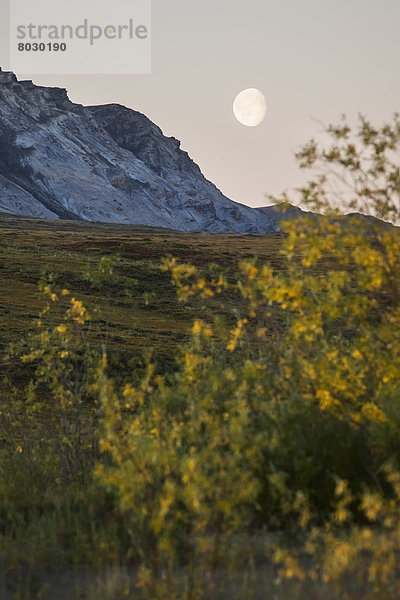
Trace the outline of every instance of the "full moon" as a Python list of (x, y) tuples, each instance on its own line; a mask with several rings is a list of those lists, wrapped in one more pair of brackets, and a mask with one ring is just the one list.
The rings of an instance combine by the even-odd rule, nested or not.
[(239, 93), (236, 97), (233, 104), (233, 111), (236, 118), (240, 123), (246, 126), (254, 127), (260, 124), (264, 119), (266, 115), (267, 109), (266, 99), (262, 92), (254, 88), (249, 88)]

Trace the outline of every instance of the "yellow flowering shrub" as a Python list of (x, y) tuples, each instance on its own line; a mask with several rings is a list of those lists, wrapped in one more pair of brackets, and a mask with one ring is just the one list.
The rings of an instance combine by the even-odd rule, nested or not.
[[(37, 332), (21, 357), (24, 364), (33, 366), (35, 377), (22, 399), (0, 405), (2, 437), (7, 443), (7, 452), (0, 451), (3, 480), (16, 464), (33, 479), (38, 463), (48, 460), (48, 470), (55, 483), (46, 499), (65, 485), (89, 491), (90, 535), (72, 527), (76, 513), (69, 507), (59, 538), (74, 532), (74, 544), (98, 556), (131, 563), (137, 571), (135, 598), (168, 599), (217, 598), (231, 575), (244, 578), (272, 558), (278, 580), (297, 580), (304, 586), (314, 581), (328, 597), (394, 599), (400, 596), (398, 565), (400, 546), (400, 382), (400, 236), (397, 227), (361, 216), (343, 218), (333, 203), (348, 211), (363, 211), (395, 223), (398, 219), (400, 175), (394, 156), (400, 145), (400, 120), (396, 115), (392, 123), (376, 130), (363, 117), (354, 143), (347, 123), (327, 129), (334, 142), (323, 150), (313, 141), (298, 154), (302, 165), (324, 171), (301, 190), (301, 201), (326, 215), (307, 215), (285, 223), (280, 268), (254, 259), (241, 262), (236, 271), (181, 264), (174, 258), (165, 259), (161, 268), (170, 274), (180, 300), (201, 308), (192, 323), (191, 340), (181, 348), (175, 372), (162, 375), (149, 359), (144, 376), (113, 380), (105, 351), (95, 353), (88, 342), (91, 320), (85, 305), (65, 288), (60, 290), (50, 281), (41, 282), (44, 308), (39, 317)], [(113, 272), (114, 257), (102, 259), (98, 273), (89, 275), (94, 283), (106, 282)], [(329, 178), (344, 184), (346, 193), (340, 196)], [(46, 435), (42, 421), (45, 413), (52, 430)], [(94, 548), (99, 522), (103, 528), (96, 552)], [(0, 499), (10, 498), (0, 481)], [(17, 513), (9, 500), (3, 502), (13, 516)], [(21, 423), (29, 424), (31, 436), (25, 435)], [(28, 513), (25, 499), (19, 515)], [(40, 385), (48, 396), (36, 395)], [(104, 498), (100, 510), (96, 497)]]
[(69, 297), (69, 290), (54, 291), (54, 284), (45, 281), (40, 283), (40, 290), (45, 304), (38, 323), (38, 333), (30, 341), (29, 353), (21, 355), (22, 362), (32, 364), (34, 368), (36, 387), (45, 386), (54, 401), (49, 411), (46, 396), (37, 392), (33, 406), (36, 413), (46, 413), (53, 435), (48, 438), (56, 444), (52, 450), (63, 474), (63, 478), (74, 480), (77, 475), (83, 478), (90, 476), (89, 469), (96, 455), (97, 441), (94, 424), (97, 409), (97, 405), (93, 392), (95, 388), (95, 354), (89, 346), (85, 325), (90, 321), (88, 313), (82, 301)]

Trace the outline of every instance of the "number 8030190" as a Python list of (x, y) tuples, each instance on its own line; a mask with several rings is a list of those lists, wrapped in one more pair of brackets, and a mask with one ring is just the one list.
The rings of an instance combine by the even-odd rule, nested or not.
[(50, 42), (48, 43), (31, 43), (18, 43), (18, 51), (37, 52), (51, 51), (58, 52), (58, 51), (65, 52), (67, 48), (65, 43)]

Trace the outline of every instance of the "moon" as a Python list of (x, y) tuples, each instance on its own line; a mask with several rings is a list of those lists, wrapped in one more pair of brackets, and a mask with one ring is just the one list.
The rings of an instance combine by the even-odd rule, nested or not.
[(253, 88), (249, 88), (239, 93), (236, 97), (233, 104), (233, 111), (236, 118), (243, 125), (250, 127), (258, 126), (265, 118), (267, 111), (267, 103), (264, 95), (260, 90)]

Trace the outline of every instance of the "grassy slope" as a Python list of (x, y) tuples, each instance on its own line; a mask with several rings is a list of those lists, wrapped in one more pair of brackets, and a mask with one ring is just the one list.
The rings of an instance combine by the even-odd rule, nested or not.
[[(100, 311), (93, 319), (100, 341), (109, 321), (108, 349), (118, 354), (124, 354), (128, 357), (140, 355), (145, 349), (152, 348), (161, 366), (168, 367), (191, 326), (194, 308), (178, 303), (169, 275), (160, 271), (161, 257), (172, 255), (185, 262), (191, 262), (199, 266), (215, 263), (233, 271), (241, 259), (256, 256), (279, 266), (281, 259), (279, 251), (282, 238), (280, 234), (262, 235), (226, 235), (188, 234), (152, 228), (103, 224), (91, 224), (73, 221), (52, 221), (5, 216), (0, 217), (0, 350), (34, 330), (41, 303), (37, 291), (37, 284), (42, 271), (56, 273), (58, 283), (67, 288), (89, 307), (100, 306)], [(114, 282), (102, 288), (91, 286), (85, 276), (87, 269), (96, 267), (101, 257), (116, 253), (120, 256)], [(133, 280), (130, 285), (126, 285), (127, 278)], [(151, 294), (146, 303), (145, 293)]]

